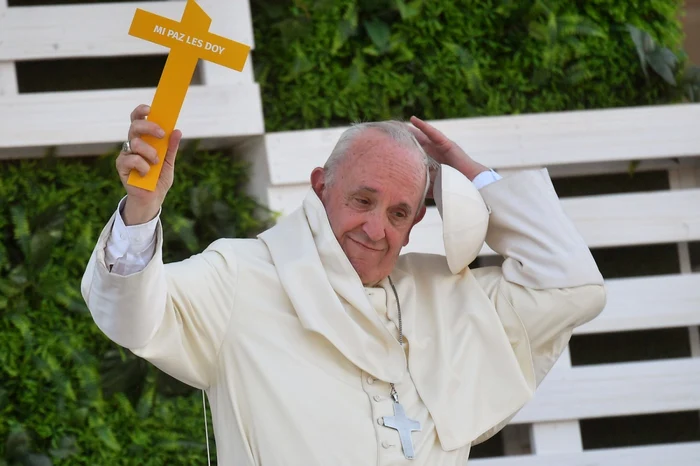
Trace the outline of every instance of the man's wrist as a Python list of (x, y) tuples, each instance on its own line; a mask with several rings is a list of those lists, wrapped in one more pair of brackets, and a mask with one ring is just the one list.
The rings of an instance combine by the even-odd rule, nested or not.
[(454, 168), (456, 169), (471, 181), (472, 181), (479, 175), (484, 172), (490, 171), (490, 168), (469, 159), (470, 160), (465, 160), (458, 164)]
[(154, 219), (159, 213), (161, 205), (152, 203), (148, 204), (139, 204), (133, 201), (130, 202), (128, 195), (124, 203), (121, 214), (125, 225), (130, 226), (139, 225), (147, 223)]

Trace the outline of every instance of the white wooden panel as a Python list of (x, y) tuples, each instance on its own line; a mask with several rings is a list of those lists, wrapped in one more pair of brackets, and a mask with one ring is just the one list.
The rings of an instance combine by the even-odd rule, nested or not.
[[(700, 104), (677, 105), (551, 113), (432, 121), (436, 127), (463, 147), (476, 160), (497, 169), (502, 168), (534, 167), (561, 164), (605, 162), (693, 156), (700, 155), (700, 133), (697, 129), (697, 123), (700, 119)], [(267, 135), (272, 185), (305, 183), (308, 175), (315, 166), (322, 166), (345, 127), (274, 133)]]
[[(151, 103), (155, 90), (150, 88), (101, 91), (81, 91), (75, 92), (24, 94), (6, 97), (0, 100), (0, 119), (3, 136), (0, 140), (0, 148), (72, 144), (79, 143), (84, 144), (120, 141), (126, 136), (131, 111), (140, 103)], [(192, 86), (188, 92), (178, 122), (178, 127), (186, 138), (230, 137), (264, 133), (264, 127), (258, 85), (251, 83), (240, 83), (227, 86)]]
[(473, 459), (468, 462), (468, 466), (664, 466), (668, 465), (679, 466), (697, 466), (700, 462), (700, 442), (685, 443), (608, 449), (594, 450), (571, 454), (536, 456), (518, 456), (483, 459)]
[[(562, 199), (562, 204), (565, 211), (575, 223), (577, 228), (590, 247), (609, 247), (625, 245), (637, 245), (700, 240), (700, 189), (690, 190), (596, 196)], [(430, 208), (425, 217), (413, 230), (411, 239), (404, 252), (416, 251), (440, 254), (444, 254), (444, 246), (442, 242), (442, 222), (436, 208)], [(491, 250), (487, 246), (482, 250), (482, 254), (492, 254)]]
[(14, 63), (10, 62), (0, 62), (0, 99), (7, 95), (14, 95), (18, 93), (18, 87)]
[[(212, 24), (209, 32), (243, 43), (254, 48), (254, 36), (252, 30), (252, 17), (248, 0), (200, 0), (198, 2), (212, 19)], [(251, 53), (246, 61), (244, 69), (240, 72), (208, 61), (200, 61), (204, 83), (208, 85), (225, 85), (240, 81), (254, 82), (254, 77)]]
[[(81, 57), (143, 55), (167, 53), (167, 48), (129, 35), (128, 31), (137, 7), (179, 21), (185, 8), (185, 1), (152, 2), (95, 3), (71, 5), (19, 7), (11, 7), (0, 16), (0, 61)], [(247, 0), (205, 0), (202, 8), (212, 8), (213, 12), (206, 10), (212, 18), (211, 31), (252, 46), (254, 37), (248, 4)], [(217, 3), (227, 4), (218, 7)]]
[(656, 413), (695, 410), (700, 409), (700, 359), (694, 358), (598, 365), (575, 367), (568, 371), (553, 372), (543, 381), (531, 402), (526, 405), (513, 419), (513, 423), (528, 423)]
[[(16, 77), (16, 73), (14, 63), (10, 62), (3, 62), (0, 58), (0, 98), (5, 95), (12, 95), (17, 93), (18, 89)], [(7, 14), (7, 0), (0, 0), (0, 18)]]
[[(593, 196), (562, 199), (563, 208), (573, 221), (584, 238), (591, 247), (608, 247), (624, 245), (638, 245), (700, 240), (700, 189)], [(412, 231), (410, 241), (403, 252), (421, 252), (439, 254), (444, 254), (444, 246), (442, 240), (442, 223), (437, 209), (430, 206), (424, 218)], [(286, 215), (298, 208), (309, 189), (308, 184), (288, 187), (269, 188), (270, 208)], [(494, 254), (489, 248), (485, 246), (481, 254)]]
[[(583, 449), (580, 426), (577, 420), (570, 421), (548, 422), (533, 423), (531, 427), (530, 434), (532, 452), (538, 455), (546, 455), (581, 452)], [(561, 372), (570, 370), (572, 366), (569, 348), (567, 346), (548, 375), (552, 376)]]
[(700, 325), (700, 273), (692, 274), (614, 279), (606, 280), (607, 300), (605, 309), (597, 318), (575, 330), (574, 334), (582, 334), (678, 327)]

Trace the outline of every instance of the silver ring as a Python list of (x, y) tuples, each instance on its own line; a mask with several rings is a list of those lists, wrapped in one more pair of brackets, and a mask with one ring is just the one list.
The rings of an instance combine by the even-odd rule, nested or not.
[(126, 140), (122, 145), (122, 152), (128, 154), (132, 153), (130, 141)]

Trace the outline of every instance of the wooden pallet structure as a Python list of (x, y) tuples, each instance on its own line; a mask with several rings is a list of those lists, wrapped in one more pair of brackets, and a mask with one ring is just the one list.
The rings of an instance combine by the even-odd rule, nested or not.
[[(8, 7), (7, 0), (0, 1), (0, 158), (43, 155), (50, 146), (56, 148), (58, 155), (91, 155), (113, 148), (125, 138), (131, 110), (139, 104), (151, 102), (155, 88), (95, 90), (33, 93), (19, 93), (15, 63), (23, 61), (75, 58), (130, 57), (168, 54), (167, 48), (127, 35), (136, 7), (179, 21), (186, 2), (181, 0), (173, 1), (79, 4), (50, 6)], [(252, 61), (250, 57), (241, 73), (204, 61), (199, 61), (201, 83), (192, 85), (188, 92), (177, 125), (188, 139), (202, 139), (211, 145), (231, 143), (244, 138), (265, 133), (259, 87), (253, 78)], [(254, 39), (248, 1), (200, 0), (200, 4), (212, 18), (211, 32), (254, 47)]]

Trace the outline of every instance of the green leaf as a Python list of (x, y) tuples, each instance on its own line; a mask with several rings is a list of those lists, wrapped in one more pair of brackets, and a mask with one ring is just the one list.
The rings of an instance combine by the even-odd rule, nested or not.
[(380, 54), (389, 51), (391, 30), (389, 26), (384, 22), (375, 18), (364, 22), (365, 28), (372, 42), (379, 52)]
[(421, 11), (422, 4), (422, 0), (415, 0), (407, 4), (404, 0), (395, 0), (396, 7), (400, 14), (402, 20), (407, 20), (415, 17), (419, 15)]
[(106, 446), (112, 450), (117, 452), (121, 450), (121, 446), (114, 435), (110, 427), (106, 425), (101, 425), (96, 428), (97, 433), (98, 437), (102, 442)]
[(21, 250), (25, 257), (28, 257), (30, 253), (30, 247), (29, 245), (31, 237), (31, 231), (25, 208), (19, 204), (11, 207), (11, 211), (12, 223), (14, 227), (14, 237), (19, 243)]
[(628, 23), (627, 28), (635, 46), (640, 62), (643, 72), (648, 79), (647, 64), (647, 55), (646, 44), (650, 38), (648, 34)]
[(61, 459), (65, 459), (78, 454), (80, 451), (77, 445), (76, 437), (72, 436), (64, 436), (59, 442), (58, 448), (49, 450), (50, 454), (55, 458)]
[(659, 48), (647, 55), (647, 60), (651, 68), (668, 83), (675, 86), (676, 82), (674, 74), (675, 68), (677, 64), (677, 58), (671, 51), (666, 48)]

